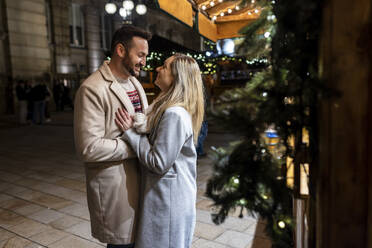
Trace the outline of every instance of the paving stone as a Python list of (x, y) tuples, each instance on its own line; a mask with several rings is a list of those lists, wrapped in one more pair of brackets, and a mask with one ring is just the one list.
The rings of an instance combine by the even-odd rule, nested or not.
[(253, 236), (248, 234), (240, 233), (242, 232), (232, 231), (226, 231), (215, 240), (216, 242), (231, 246), (231, 247), (238, 248), (244, 248), (248, 245), (250, 244), (253, 239)]
[(37, 234), (44, 231), (48, 229), (49, 227), (45, 225), (35, 221), (27, 219), (28, 220), (26, 220), (20, 224), (10, 227), (7, 229), (21, 236), (25, 237), (29, 237), (33, 235)]
[(60, 240), (69, 235), (70, 234), (54, 229), (49, 229), (33, 236), (29, 237), (29, 239), (38, 243), (46, 246), (50, 244)]
[(2, 228), (0, 228), (0, 241), (8, 240), (9, 239), (15, 236), (15, 234), (8, 231)]
[(65, 213), (71, 215), (78, 217), (85, 218), (83, 219), (89, 220), (90, 219), (88, 207), (84, 205), (78, 204), (75, 204), (68, 206), (59, 210), (60, 211)]
[(26, 216), (31, 215), (44, 209), (46, 208), (38, 205), (30, 203), (28, 203), (28, 204), (22, 207), (15, 209), (13, 209), (11, 210), (21, 215)]
[(213, 241), (207, 240), (201, 238), (192, 243), (192, 248), (229, 248), (231, 247), (224, 244), (217, 243)]
[(194, 234), (195, 236), (209, 240), (213, 240), (215, 239), (225, 231), (225, 229), (220, 226), (208, 224), (200, 222), (196, 222), (196, 225)]
[(7, 248), (24, 248), (32, 244), (33, 243), (28, 240), (18, 236), (16, 236), (4, 241), (3, 246), (0, 245), (0, 247)]
[(42, 223), (47, 224), (60, 218), (64, 216), (65, 215), (61, 213), (54, 210), (49, 209), (45, 209), (28, 216), (31, 219), (38, 221)]
[(87, 239), (92, 240), (93, 238), (91, 235), (91, 229), (90, 222), (84, 221), (81, 222), (65, 230), (70, 233), (81, 237)]
[(0, 227), (2, 227), (6, 229), (12, 226), (14, 226), (23, 222), (27, 219), (25, 218), (8, 210), (4, 210), (0, 209)]
[(83, 221), (82, 219), (67, 215), (63, 217), (49, 223), (49, 225), (57, 229), (64, 230), (69, 228)]
[(53, 248), (73, 248), (77, 247), (82, 248), (97, 248), (99, 245), (91, 241), (88, 241), (84, 239), (77, 237), (73, 235), (70, 235), (58, 241), (49, 245), (48, 247)]

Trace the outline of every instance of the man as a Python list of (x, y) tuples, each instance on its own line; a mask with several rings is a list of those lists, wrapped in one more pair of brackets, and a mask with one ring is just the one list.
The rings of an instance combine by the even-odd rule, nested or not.
[(27, 94), (28, 94), (27, 90), (28, 90), (25, 84), (25, 81), (21, 80), (19, 80), (16, 87), (16, 94), (18, 101), (19, 107), (18, 116), (18, 120), (20, 124), (26, 124), (27, 112)]
[(100, 68), (85, 80), (77, 92), (75, 102), (74, 121), (75, 143), (78, 155), (85, 161), (88, 204), (91, 220), (92, 236), (104, 243), (108, 243), (107, 247), (134, 247), (134, 238), (136, 227), (139, 193), (139, 170), (134, 153), (121, 137), (122, 134), (115, 123), (115, 111), (123, 107), (131, 114), (145, 110), (148, 105), (145, 93), (141, 85), (134, 77), (139, 75), (141, 67), (145, 66), (148, 52), (148, 42), (151, 38), (151, 34), (131, 25), (124, 25), (115, 32), (111, 45), (112, 59), (104, 62)]

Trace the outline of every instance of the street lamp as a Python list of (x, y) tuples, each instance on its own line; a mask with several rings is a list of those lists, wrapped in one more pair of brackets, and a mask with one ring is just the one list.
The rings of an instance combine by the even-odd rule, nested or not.
[(110, 0), (106, 3), (105, 7), (105, 11), (109, 14), (115, 14), (118, 8), (117, 4), (122, 6), (119, 10), (119, 14), (124, 18), (125, 18), (130, 15), (131, 15), (131, 11), (135, 8), (136, 12), (138, 15), (142, 15), (146, 14), (147, 10), (147, 8), (145, 4), (143, 4), (141, 0), (139, 0), (139, 3), (135, 6), (134, 2), (131, 0), (118, 1), (114, 0)]

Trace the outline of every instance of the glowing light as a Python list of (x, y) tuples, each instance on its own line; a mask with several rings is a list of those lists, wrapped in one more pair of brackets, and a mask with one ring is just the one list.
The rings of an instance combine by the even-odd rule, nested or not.
[(251, 15), (252, 14), (249, 10), (248, 13), (248, 15)]
[(214, 22), (217, 18), (217, 16), (213, 16), (212, 19)]
[(259, 13), (259, 10), (255, 9), (254, 11), (255, 13)]
[(238, 6), (235, 7), (236, 10), (240, 10), (240, 7)]
[(123, 3), (123, 5), (124, 9), (128, 10), (132, 10), (134, 8), (134, 4), (132, 0), (124, 0)]
[(143, 15), (146, 14), (147, 10), (147, 7), (143, 4), (138, 4), (136, 7), (136, 11), (139, 15)]
[(116, 12), (117, 8), (115, 4), (113, 3), (106, 3), (105, 7), (105, 11), (109, 14), (114, 14)]
[(239, 179), (236, 178), (232, 181), (236, 184), (239, 184)]
[(286, 226), (284, 221), (280, 221), (279, 220), (278, 225), (281, 229), (284, 229), (285, 227)]
[(269, 38), (270, 36), (270, 32), (265, 32), (264, 35), (265, 38)]
[(206, 53), (206, 57), (207, 55), (208, 57), (212, 55), (213, 54), (209, 51), (207, 51)]
[(220, 15), (222, 18), (224, 16), (224, 12), (221, 12)]
[(233, 12), (232, 11), (231, 9), (227, 9), (229, 10), (227, 11), (229, 14)]
[(127, 12), (125, 8), (120, 8), (119, 11), (120, 17), (121, 15), (124, 19), (127, 15)]
[(212, 7), (216, 4), (212, 1), (211, 3), (210, 3), (211, 8)]
[(204, 5), (202, 6), (202, 10), (206, 10), (207, 7)]

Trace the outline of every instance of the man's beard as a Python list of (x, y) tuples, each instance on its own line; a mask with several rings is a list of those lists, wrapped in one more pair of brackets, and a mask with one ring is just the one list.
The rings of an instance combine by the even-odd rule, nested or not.
[(136, 77), (140, 76), (136, 74), (134, 70), (130, 67), (130, 61), (129, 57), (126, 57), (122, 60), (122, 64), (126, 71), (128, 71), (130, 74), (131, 75), (135, 77)]

